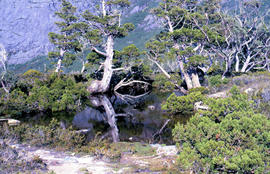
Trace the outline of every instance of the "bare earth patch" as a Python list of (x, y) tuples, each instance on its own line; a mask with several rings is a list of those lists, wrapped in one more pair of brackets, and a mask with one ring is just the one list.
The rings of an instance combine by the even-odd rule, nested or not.
[(10, 146), (17, 150), (21, 153), (24, 154), (26, 158), (31, 159), (35, 157), (39, 157), (43, 162), (47, 164), (47, 167), (50, 172), (58, 174), (96, 174), (133, 173), (137, 172), (148, 173), (161, 173), (170, 170), (170, 171), (174, 170), (174, 164), (176, 159), (177, 151), (175, 146), (150, 145), (155, 149), (156, 153), (152, 155), (135, 154), (131, 154), (127, 153), (121, 155), (120, 161), (115, 163), (106, 162), (101, 160), (97, 160), (95, 157), (87, 155), (80, 156), (73, 153), (59, 152), (57, 151), (39, 148), (35, 148), (30, 146), (22, 145), (15, 144)]

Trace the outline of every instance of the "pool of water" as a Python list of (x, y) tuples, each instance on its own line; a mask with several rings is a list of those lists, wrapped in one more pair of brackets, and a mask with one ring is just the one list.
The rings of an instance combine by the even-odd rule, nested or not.
[(82, 111), (75, 113), (70, 113), (64, 112), (52, 114), (47, 114), (41, 113), (26, 121), (35, 124), (47, 124), (52, 118), (56, 118), (61, 123), (61, 127), (65, 128), (71, 126), (75, 129), (86, 134), (88, 140), (91, 141), (98, 133), (102, 138), (114, 141), (122, 141), (141, 142), (150, 143), (173, 144), (173, 141), (171, 136), (171, 132), (176, 122), (184, 123), (190, 118), (183, 116), (174, 116), (172, 117), (167, 113), (161, 110), (161, 105), (171, 93), (161, 93), (157, 91), (150, 92), (151, 93), (137, 97), (126, 96), (118, 94), (94, 96), (90, 98), (92, 106), (88, 106)]

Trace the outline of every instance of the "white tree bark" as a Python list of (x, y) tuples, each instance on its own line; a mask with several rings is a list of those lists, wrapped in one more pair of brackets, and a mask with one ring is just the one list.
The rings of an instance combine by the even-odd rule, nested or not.
[(4, 46), (0, 43), (0, 60), (3, 67), (4, 72), (8, 71), (7, 70), (6, 66), (7, 60), (7, 53)]
[(201, 85), (200, 83), (198, 74), (195, 72), (193, 73), (192, 73), (191, 77), (192, 75), (192, 82), (193, 88), (197, 88), (202, 86)]
[(85, 69), (85, 61), (83, 59), (82, 62), (81, 74), (84, 73)]
[(55, 71), (57, 73), (59, 73), (61, 69), (62, 61), (62, 59), (59, 59), (57, 63), (57, 65)]
[(7, 60), (7, 53), (4, 46), (0, 43), (0, 61), (1, 63), (0, 68), (2, 65), (3, 70), (2, 75), (0, 80), (1, 82), (2, 87), (6, 93), (9, 93), (9, 91), (6, 86), (4, 82), (4, 77), (7, 72), (7, 66), (6, 68)]
[(239, 67), (240, 63), (239, 54), (238, 56), (239, 53), (236, 54), (236, 58), (235, 71), (238, 72), (239, 72)]
[(102, 12), (104, 18), (106, 15), (106, 4), (105, 0), (102, 0)]
[(108, 36), (106, 46), (106, 50), (105, 48), (106, 53), (101, 53), (100, 51), (96, 52), (103, 55), (106, 55), (106, 59), (104, 63), (103, 64), (104, 71), (102, 80), (100, 81), (96, 80), (92, 82), (90, 86), (88, 87), (88, 91), (92, 93), (104, 93), (108, 91), (110, 86), (110, 82), (113, 74), (113, 58), (114, 54), (113, 50), (114, 44), (113, 36), (109, 35), (111, 36)]

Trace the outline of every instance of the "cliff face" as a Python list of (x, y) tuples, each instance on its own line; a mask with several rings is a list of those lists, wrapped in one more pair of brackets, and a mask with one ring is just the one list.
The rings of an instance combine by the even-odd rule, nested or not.
[[(0, 0), (0, 41), (5, 47), (9, 55), (9, 64), (19, 64), (24, 63), (40, 55), (46, 55), (49, 50), (53, 49), (52, 45), (49, 42), (48, 33), (52, 31), (57, 31), (57, 27), (53, 23), (58, 20), (54, 14), (55, 11), (58, 10), (60, 4), (58, 0)], [(131, 16), (141, 15), (140, 13), (144, 12), (144, 16), (135, 22), (138, 30), (142, 32), (146, 30), (150, 30), (157, 27), (153, 19), (145, 10), (150, 6), (157, 3), (156, 0), (131, 0), (132, 5), (126, 15), (127, 20)], [(86, 9), (91, 9), (101, 1), (99, 0), (93, 0), (89, 1), (81, 0), (73, 0), (69, 1), (75, 6), (78, 7), (78, 11), (82, 11)]]

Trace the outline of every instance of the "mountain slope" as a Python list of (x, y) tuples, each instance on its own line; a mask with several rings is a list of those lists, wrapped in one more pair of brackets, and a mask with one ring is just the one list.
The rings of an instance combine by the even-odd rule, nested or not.
[[(37, 57), (46, 55), (53, 47), (50, 43), (48, 37), (48, 33), (52, 31), (57, 31), (57, 29), (53, 22), (60, 20), (53, 14), (59, 7), (59, 1), (55, 0), (0, 0), (0, 41), (6, 48), (9, 54), (9, 64), (23, 64)], [(132, 4), (125, 16), (124, 22), (131, 22), (135, 24), (136, 28), (127, 38), (119, 40), (115, 48), (120, 49), (133, 41), (142, 49), (144, 41), (153, 36), (158, 30), (157, 25), (149, 13), (150, 8), (158, 4), (157, 0), (131, 0)], [(89, 1), (85, 1), (71, 0), (70, 2), (77, 7), (79, 12), (83, 11), (86, 9), (94, 10), (91, 8), (98, 4), (99, 0)]]

